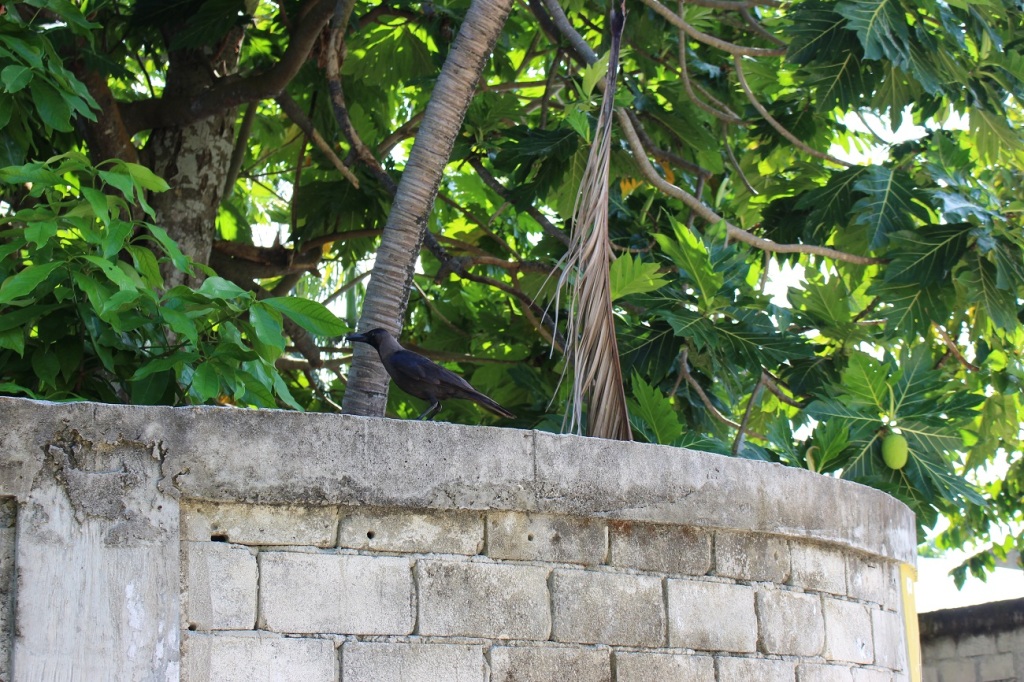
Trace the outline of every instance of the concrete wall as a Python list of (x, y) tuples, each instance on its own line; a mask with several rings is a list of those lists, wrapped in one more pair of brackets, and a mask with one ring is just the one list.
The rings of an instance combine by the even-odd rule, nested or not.
[(953, 609), (949, 609), (921, 614), (919, 620), (924, 676), (924, 682), (1016, 682), (1024, 680), (1024, 598)]
[[(0, 397), (0, 495), (14, 501), (0, 502), (0, 679), (33, 680), (401, 680), (613, 680), (617, 682), (666, 680), (876, 682), (908, 679), (897, 564), (914, 561), (915, 523), (907, 507), (872, 489), (790, 468), (671, 448), (511, 430), (335, 416), (209, 408), (169, 409), (78, 404), (58, 405)], [(3, 578), (14, 557), (16, 588)]]

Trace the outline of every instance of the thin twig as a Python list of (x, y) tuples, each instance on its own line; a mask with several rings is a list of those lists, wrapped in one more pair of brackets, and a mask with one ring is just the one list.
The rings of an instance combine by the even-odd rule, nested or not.
[(876, 309), (879, 304), (883, 302), (881, 296), (877, 296), (872, 299), (864, 309), (854, 317), (851, 321), (855, 323), (859, 323)]
[(940, 338), (949, 350), (952, 355), (967, 371), (977, 372), (981, 369), (966, 359), (955, 342), (943, 328), (935, 323), (932, 324)]
[[(506, 201), (510, 199), (511, 194), (489, 171), (477, 157), (471, 157), (468, 161), (484, 183)], [(525, 208), (525, 212), (540, 225), (545, 234), (556, 239), (565, 245), (569, 245), (569, 237), (561, 230), (556, 227), (531, 204)]]
[(679, 358), (680, 370), (680, 374), (694, 390), (697, 394), (701, 401), (712, 416), (719, 421), (733, 428), (740, 428), (739, 424), (724, 415), (711, 403), (710, 399), (696, 380), (689, 371), (688, 366), (688, 349), (684, 347)]
[(759, 283), (759, 293), (764, 296), (768, 280), (768, 276), (771, 260), (771, 254), (768, 252), (764, 252), (763, 257), (763, 264), (762, 271)]
[[(695, 189), (695, 197), (698, 198), (703, 196), (704, 188), (707, 180), (703, 177), (699, 177)], [(687, 217), (686, 225), (688, 229), (693, 230), (695, 221), (697, 214), (695, 210), (692, 207)]]
[(328, 159), (331, 163), (354, 187), (359, 188), (359, 183), (358, 179), (336, 154), (329, 143), (318, 132), (312, 122), (289, 95), (284, 93), (275, 98), (282, 110), (304, 133), (309, 139)]
[(735, 156), (727, 136), (727, 124), (722, 121), (722, 136), (727, 157), (739, 176), (746, 189), (753, 195), (758, 195), (759, 193), (752, 185), (746, 176)]
[(454, 324), (438, 309), (430, 298), (413, 277), (412, 285), (420, 295), (423, 302), (426, 306), (436, 317), (440, 319), (443, 324), (460, 336), (467, 337), (471, 336), (467, 330)]
[(681, 29), (689, 36), (695, 40), (733, 55), (760, 56), (783, 56), (787, 51), (783, 48), (762, 48), (739, 45), (723, 40), (715, 36), (701, 32), (675, 13), (656, 0), (642, 0), (646, 5), (664, 18), (671, 24)]
[[(738, 455), (742, 448), (753, 408), (764, 388), (765, 382), (765, 376), (763, 371), (749, 399), (732, 446), (731, 452), (734, 456)], [(750, 434), (763, 440), (762, 436), (752, 433)]]
[(225, 178), (221, 201), (224, 202), (229, 199), (234, 190), (245, 155), (248, 150), (248, 142), (257, 109), (257, 103), (248, 103), (239, 126), (235, 147), (233, 148), (228, 170)]
[(754, 94), (746, 80), (742, 64), (742, 59), (741, 55), (734, 55), (734, 61), (735, 71), (739, 82), (748, 100), (767, 122), (782, 136), (804, 152), (814, 157), (845, 167), (850, 167), (852, 164), (812, 148), (788, 130), (772, 116)]
[[(524, 317), (545, 340), (553, 348), (558, 352), (564, 354), (564, 346), (560, 335), (549, 330), (546, 325), (541, 322), (534, 313), (532, 307), (520, 301), (520, 310)], [(512, 280), (516, 289), (522, 291), (519, 287), (517, 278)]]
[(680, 76), (686, 91), (690, 98), (699, 108), (717, 118), (728, 123), (743, 124), (743, 119), (726, 105), (712, 95), (698, 83), (690, 78), (687, 65), (685, 32), (679, 30), (679, 54)]
[(766, 370), (763, 370), (763, 379), (766, 387), (782, 402), (793, 407), (802, 408), (807, 405), (787, 395), (781, 388), (779, 379)]
[(354, 287), (363, 280), (370, 276), (372, 270), (367, 270), (344, 283), (322, 302), (325, 306)]
[(787, 47), (786, 43), (773, 34), (766, 30), (756, 18), (751, 14), (749, 6), (738, 9), (741, 15), (751, 30), (767, 40), (783, 48)]
[(541, 110), (539, 128), (546, 129), (550, 101), (555, 92), (554, 83), (562, 56), (562, 51), (556, 49), (550, 65), (548, 71), (547, 81), (545, 87), (545, 91), (541, 99)]
[(355, 0), (339, 0), (328, 38), (325, 57), (325, 70), (333, 111), (339, 127), (351, 146), (352, 152), (355, 156), (390, 194), (394, 195), (397, 190), (397, 184), (383, 168), (377, 159), (357, 133), (350, 119), (340, 76), (341, 56), (341, 44)]

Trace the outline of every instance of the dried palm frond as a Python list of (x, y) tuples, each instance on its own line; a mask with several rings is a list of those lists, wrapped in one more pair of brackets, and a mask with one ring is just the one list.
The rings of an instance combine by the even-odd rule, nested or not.
[(610, 14), (611, 42), (605, 88), (594, 139), (575, 204), (571, 239), (558, 285), (559, 292), (569, 282), (570, 288), (566, 351), (574, 370), (574, 380), (566, 415), (567, 431), (579, 432), (582, 427), (582, 409), (585, 400), (587, 407), (587, 435), (618, 440), (632, 440), (620, 365), (611, 297), (609, 271), (613, 254), (608, 236), (609, 170), (613, 121), (614, 97), (620, 43), (624, 21), (624, 3), (620, 11), (613, 3)]

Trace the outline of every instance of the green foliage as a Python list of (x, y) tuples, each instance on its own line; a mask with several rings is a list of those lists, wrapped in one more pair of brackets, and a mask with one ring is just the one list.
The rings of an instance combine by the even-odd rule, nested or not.
[(31, 183), (32, 206), (5, 216), (0, 224), (0, 393), (59, 400), (80, 399), (148, 404), (223, 403), (263, 407), (287, 406), (302, 409), (273, 364), (285, 351), (282, 314), (316, 335), (339, 335), (346, 328), (319, 302), (285, 297), (258, 300), (254, 294), (210, 272), (196, 290), (181, 285), (165, 291), (161, 267), (197, 268), (158, 225), (131, 218), (134, 200), (149, 219), (154, 215), (144, 200), (144, 192), (167, 190), (166, 184), (144, 167), (115, 160), (94, 168), (82, 154), (69, 153), (40, 162), (0, 169), (0, 179), (6, 183)]
[[(24, 163), (30, 152), (40, 149), (48, 151), (47, 140), (61, 141), (69, 137), (65, 134), (73, 132), (72, 119), (77, 115), (95, 121), (98, 105), (83, 83), (71, 73), (45, 34), (22, 30), (15, 12), (7, 12), (0, 20), (0, 161), (0, 167)], [(67, 25), (57, 30), (87, 35), (94, 25), (85, 19), (80, 10), (69, 3), (49, 3)]]
[(615, 301), (622, 297), (632, 294), (648, 293), (659, 289), (668, 283), (661, 273), (661, 267), (656, 263), (645, 263), (626, 252), (617, 258), (610, 266), (611, 300)]

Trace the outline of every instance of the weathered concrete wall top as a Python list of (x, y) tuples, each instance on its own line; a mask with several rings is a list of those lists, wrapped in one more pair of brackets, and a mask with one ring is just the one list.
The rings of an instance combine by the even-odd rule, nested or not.
[(0, 398), (0, 680), (141, 680), (319, 682), (502, 682), (561, 679), (601, 682), (660, 682), (671, 679), (717, 682), (904, 682), (909, 679), (899, 562), (914, 562), (915, 519), (905, 506), (878, 491), (805, 471), (675, 448), (503, 429), (273, 411), (62, 404)]
[[(907, 506), (874, 489), (788, 467), (663, 446), (608, 441), (530, 431), (278, 411), (252, 411), (210, 407), (184, 408), (114, 406), (90, 403), (58, 404), (0, 397), (0, 495), (24, 499), (55, 440), (137, 444), (148, 448), (160, 467), (163, 487), (175, 495), (198, 500), (276, 504), (332, 504), (435, 509), (514, 510), (762, 532), (827, 542), (901, 562), (915, 563), (914, 518)], [(84, 489), (79, 499), (89, 501)]]

